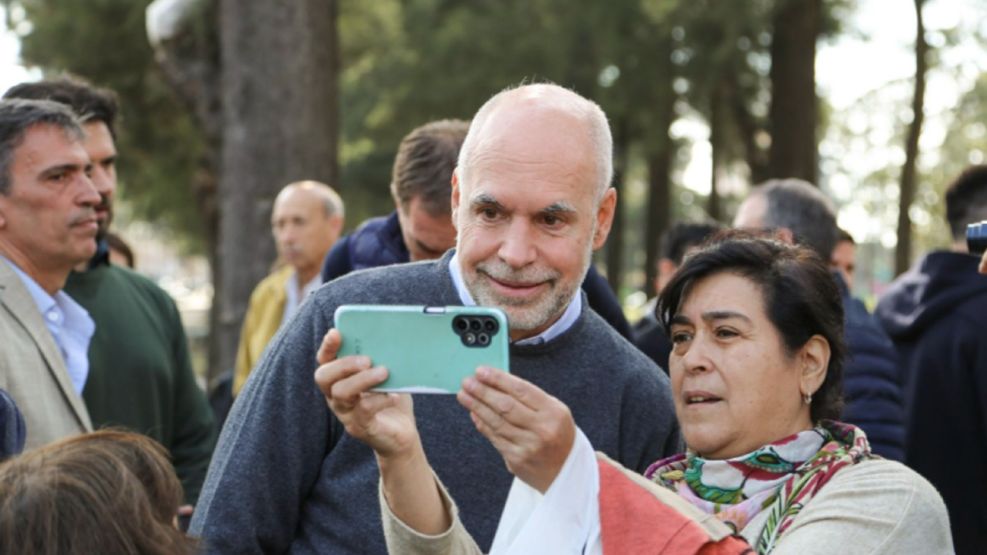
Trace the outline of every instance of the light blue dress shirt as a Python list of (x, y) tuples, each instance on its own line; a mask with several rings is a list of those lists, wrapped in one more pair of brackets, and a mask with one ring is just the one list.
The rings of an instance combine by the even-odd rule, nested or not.
[[(577, 289), (573, 299), (568, 305), (561, 317), (543, 332), (535, 336), (514, 342), (517, 345), (535, 345), (547, 342), (557, 337), (566, 331), (577, 321), (582, 309), (582, 299), (581, 290)], [(461, 273), (457, 251), (450, 260), (449, 267), (451, 277), (460, 299), (464, 306), (477, 306), (466, 286)]]
[(35, 302), (49, 331), (60, 350), (69, 376), (76, 392), (81, 395), (89, 371), (88, 348), (95, 329), (95, 324), (86, 310), (60, 289), (54, 296), (49, 295), (38, 283), (15, 264), (4, 257), (0, 256), (0, 260), (6, 262), (20, 278)]

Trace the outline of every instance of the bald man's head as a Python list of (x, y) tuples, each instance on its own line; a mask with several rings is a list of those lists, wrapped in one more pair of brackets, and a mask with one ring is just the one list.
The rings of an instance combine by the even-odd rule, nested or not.
[(272, 212), (272, 230), (280, 257), (296, 269), (300, 285), (308, 282), (318, 273), (325, 255), (340, 236), (344, 220), (343, 203), (338, 194), (329, 186), (315, 181), (300, 181), (288, 185), (277, 195)]

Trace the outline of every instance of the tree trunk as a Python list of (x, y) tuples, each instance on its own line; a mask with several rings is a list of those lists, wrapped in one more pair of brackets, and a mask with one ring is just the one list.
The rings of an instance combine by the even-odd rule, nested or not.
[(302, 179), (315, 179), (335, 184), (337, 176), (337, 77), (336, 0), (303, 0), (281, 3), (222, 0), (219, 7), (222, 128), (221, 133), (217, 265), (213, 268), (215, 324), (211, 337), (210, 368), (213, 373), (233, 368), (240, 329), (249, 296), (258, 281), (266, 275), (276, 254), (270, 231), (270, 216), (274, 196), (287, 183)]
[(814, 69), (817, 40), (821, 29), (821, 0), (789, 0), (781, 2), (774, 19), (770, 76), (772, 87), (771, 105), (769, 112), (769, 128), (771, 139), (769, 154), (769, 177), (779, 178), (797, 177), (815, 184), (817, 179), (817, 152), (816, 129), (818, 116)]
[(915, 196), (918, 151), (920, 138), (924, 117), (924, 98), (926, 85), (927, 57), (929, 46), (924, 37), (924, 24), (922, 12), (924, 0), (915, 0), (915, 8), (917, 21), (915, 51), (916, 59), (916, 67), (912, 108), (913, 118), (908, 129), (905, 146), (906, 158), (901, 172), (899, 207), (897, 230), (897, 243), (895, 251), (895, 274), (899, 275), (909, 269), (911, 254), (911, 223), (909, 211)]
[(725, 127), (726, 123), (725, 116), (726, 88), (722, 78), (715, 83), (711, 92), (710, 123), (711, 165), (710, 190), (707, 202), (707, 213), (710, 218), (716, 221), (720, 220), (722, 216), (720, 197), (718, 189), (718, 170), (723, 166), (724, 152), (726, 146)]
[(657, 75), (666, 77), (662, 80), (655, 80), (660, 84), (654, 94), (657, 109), (654, 130), (653, 148), (647, 156), (648, 179), (647, 208), (645, 215), (645, 291), (649, 298), (656, 294), (655, 283), (661, 236), (671, 224), (672, 188), (671, 174), (675, 149), (669, 131), (675, 119), (675, 107), (676, 95), (672, 85), (676, 70), (671, 62), (672, 42), (663, 40), (660, 47), (656, 50), (656, 63), (654, 69)]
[(624, 201), (622, 193), (624, 179), (626, 179), (626, 172), (628, 155), (627, 124), (622, 117), (613, 123), (614, 153), (614, 176), (612, 186), (617, 190), (617, 196), (614, 216), (612, 225), (606, 245), (606, 273), (609, 284), (618, 297), (622, 278), (623, 251), (624, 245), (623, 235), (624, 221), (623, 209)]

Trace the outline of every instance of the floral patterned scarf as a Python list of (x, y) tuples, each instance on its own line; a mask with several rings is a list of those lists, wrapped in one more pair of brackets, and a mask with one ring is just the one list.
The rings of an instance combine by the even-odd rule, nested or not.
[(674, 491), (706, 513), (712, 514), (739, 532), (757, 515), (765, 510), (771, 511), (754, 547), (760, 554), (769, 553), (800, 511), (837, 471), (844, 467), (872, 457), (869, 444), (862, 430), (851, 425), (833, 421), (822, 421), (818, 427), (782, 439), (762, 447), (749, 454), (726, 460), (707, 460), (691, 451), (658, 461), (646, 471), (645, 476), (657, 483)]

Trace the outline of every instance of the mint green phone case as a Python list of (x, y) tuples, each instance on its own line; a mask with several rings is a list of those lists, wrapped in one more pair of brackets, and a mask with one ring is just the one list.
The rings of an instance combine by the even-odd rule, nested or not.
[(373, 365), (387, 367), (390, 377), (377, 389), (387, 391), (406, 391), (420, 393), (455, 393), (460, 389), (463, 378), (474, 374), (479, 365), (509, 371), (509, 333), (506, 316), (497, 308), (456, 306), (438, 307), (387, 305), (342, 305), (334, 312), (335, 327), (341, 332), (342, 342), (338, 357), (359, 354), (370, 356)]

